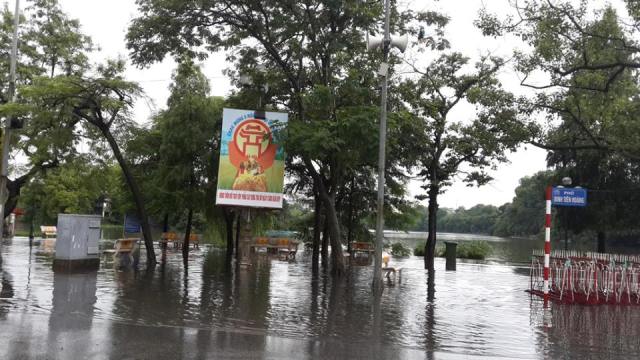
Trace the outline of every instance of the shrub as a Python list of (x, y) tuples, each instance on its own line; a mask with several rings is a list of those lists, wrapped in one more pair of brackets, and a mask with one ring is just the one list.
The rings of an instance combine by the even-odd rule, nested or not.
[[(413, 254), (416, 256), (424, 257), (425, 253), (424, 249), (425, 247), (425, 243), (420, 243), (413, 249)], [(443, 257), (444, 255), (444, 247), (439, 243), (437, 244), (436, 245), (435, 252), (435, 256), (438, 257)]]
[(472, 241), (468, 242), (463, 242), (458, 245), (457, 250), (457, 257), (460, 258), (470, 259), (483, 260), (490, 254), (492, 249), (488, 242), (484, 241)]
[[(492, 248), (486, 241), (471, 241), (469, 242), (462, 242), (457, 245), (456, 258), (484, 260), (491, 252)], [(419, 243), (414, 249), (413, 254), (416, 256), (424, 256), (424, 243)], [(441, 244), (437, 244), (435, 254), (438, 257), (443, 257), (445, 254), (445, 249)]]
[(407, 247), (400, 243), (393, 243), (391, 247), (391, 254), (394, 256), (403, 257), (410, 256), (411, 254), (411, 250)]

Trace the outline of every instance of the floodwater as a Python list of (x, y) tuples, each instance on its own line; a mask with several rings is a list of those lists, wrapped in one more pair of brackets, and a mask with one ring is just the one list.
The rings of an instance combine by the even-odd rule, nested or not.
[(518, 359), (627, 359), (640, 357), (640, 306), (590, 306), (553, 305), (549, 311), (543, 311), (542, 302), (524, 292), (529, 283), (527, 266), (492, 262), (484, 263), (459, 262), (457, 272), (445, 272), (443, 259), (436, 260), (436, 299), (427, 301), (425, 272), (420, 257), (392, 259), (391, 265), (403, 268), (401, 280), (387, 286), (380, 297), (373, 297), (370, 285), (372, 272), (370, 267), (354, 267), (346, 279), (335, 281), (325, 274), (312, 274), (308, 254), (299, 253), (296, 261), (261, 260), (248, 269), (225, 264), (223, 252), (205, 248), (191, 252), (188, 271), (184, 271), (180, 252), (169, 251), (166, 265), (150, 270), (118, 270), (106, 258), (97, 272), (69, 274), (52, 271), (52, 244), (42, 243), (30, 250), (26, 238), (16, 238), (5, 243), (2, 249), (0, 304), (0, 358), (53, 358), (64, 359), (87, 358), (170, 358), (305, 359), (309, 358), (440, 359), (493, 358)]

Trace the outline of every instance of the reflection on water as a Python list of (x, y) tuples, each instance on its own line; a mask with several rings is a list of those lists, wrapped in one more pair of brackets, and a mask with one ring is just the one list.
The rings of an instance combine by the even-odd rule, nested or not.
[[(301, 253), (296, 263), (262, 260), (242, 270), (225, 261), (223, 253), (209, 250), (195, 251), (190, 255), (188, 272), (184, 272), (180, 252), (169, 252), (166, 264), (149, 271), (117, 271), (111, 263), (104, 264), (97, 272), (82, 274), (51, 273), (51, 254), (36, 248), (30, 252), (27, 242), (17, 239), (4, 247), (0, 296), (0, 330), (5, 323), (19, 330), (13, 335), (27, 351), (12, 343), (0, 351), (0, 359), (18, 354), (51, 354), (63, 348), (70, 353), (108, 354), (116, 359), (122, 350), (132, 348), (131, 338), (151, 342), (176, 357), (206, 357), (213, 351), (221, 354), (243, 348), (249, 354), (286, 353), (295, 347), (299, 358), (336, 354), (339, 358), (367, 355), (377, 358), (413, 358), (442, 358), (442, 354), (494, 356), (509, 358), (554, 358), (567, 357), (620, 358), (637, 357), (640, 346), (640, 306), (614, 307), (552, 306), (550, 322), (545, 325), (541, 303), (524, 292), (528, 285), (528, 268), (492, 263), (460, 263), (456, 272), (445, 272), (443, 261), (436, 261), (436, 300), (427, 302), (425, 273), (420, 258), (392, 259), (392, 265), (404, 268), (402, 282), (385, 288), (381, 298), (374, 298), (370, 287), (371, 267), (356, 267), (345, 279), (334, 280), (324, 272), (313, 275), (307, 255)], [(48, 326), (33, 323), (32, 315), (47, 318)]]
[(539, 313), (531, 316), (536, 324), (544, 327), (546, 333), (544, 340), (548, 342), (548, 353), (551, 358), (565, 358), (569, 356), (579, 357), (585, 359), (606, 359), (620, 357), (631, 359), (640, 357), (640, 312), (636, 306), (593, 306), (559, 305), (553, 305), (551, 313), (549, 326), (545, 327), (541, 322)]

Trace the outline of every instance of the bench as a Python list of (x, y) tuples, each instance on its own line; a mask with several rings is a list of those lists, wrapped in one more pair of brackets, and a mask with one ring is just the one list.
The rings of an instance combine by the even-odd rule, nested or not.
[(401, 282), (402, 280), (402, 268), (387, 267), (383, 267), (382, 269), (383, 277), (386, 277), (389, 282), (392, 282), (391, 275), (393, 275), (393, 281), (395, 281), (396, 277), (396, 273), (398, 276), (398, 281)]
[(135, 247), (139, 240), (139, 238), (124, 238), (122, 239), (117, 239), (114, 245), (114, 249), (116, 254), (128, 254), (132, 252), (135, 248)]
[(127, 267), (131, 266), (133, 260), (133, 266), (137, 267), (138, 255), (135, 254), (135, 250), (137, 249), (137, 245), (140, 239), (138, 238), (122, 238), (115, 241), (113, 249), (107, 249), (102, 252), (103, 256), (112, 255), (112, 259), (118, 267)]
[[(175, 232), (172, 231), (168, 232), (163, 232), (160, 240), (160, 244), (166, 244), (169, 242), (173, 242), (174, 248), (178, 249), (182, 247), (183, 240), (184, 238), (184, 234), (179, 234)], [(191, 233), (189, 237), (189, 245), (193, 244), (194, 249), (199, 247), (199, 243), (201, 238), (201, 234)]]
[(177, 248), (178, 247), (179, 237), (178, 239), (178, 234), (172, 231), (168, 231), (170, 232), (164, 232), (162, 233), (160, 241), (159, 240), (160, 245), (165, 245), (169, 243), (169, 242), (173, 242), (174, 243), (174, 247)]
[(189, 242), (190, 246), (192, 244), (194, 249), (199, 249), (199, 244), (201, 236), (200, 234), (191, 233), (189, 237)]
[(351, 242), (351, 248), (349, 254), (348, 252), (349, 259), (348, 259), (351, 265), (360, 266), (367, 266), (371, 265), (374, 257), (372, 256), (375, 251), (374, 243), (366, 242)]
[(363, 256), (368, 257), (371, 253), (375, 252), (375, 249), (372, 243), (366, 242), (352, 242), (351, 245), (351, 255), (355, 258)]
[(57, 234), (57, 227), (55, 226), (40, 226), (41, 233), (44, 238), (44, 239), (48, 239), (50, 235), (52, 238), (56, 238)]
[(299, 242), (293, 239), (287, 238), (280, 238), (258, 237), (254, 239), (254, 243), (250, 245), (251, 252), (265, 252), (277, 255), (281, 259), (287, 259), (291, 260), (295, 258)]

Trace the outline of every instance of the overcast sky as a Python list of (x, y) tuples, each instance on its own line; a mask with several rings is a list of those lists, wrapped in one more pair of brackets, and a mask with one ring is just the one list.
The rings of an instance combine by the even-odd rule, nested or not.
[[(85, 0), (60, 0), (63, 9), (72, 17), (80, 20), (83, 32), (91, 37), (101, 49), (93, 55), (93, 61), (100, 62), (106, 58), (127, 57), (124, 38), (130, 20), (136, 16), (136, 8), (134, 0), (89, 1)], [(458, 181), (440, 197), (440, 205), (446, 207), (470, 207), (479, 203), (498, 205), (511, 201), (520, 178), (544, 169), (546, 152), (536, 148), (529, 146), (509, 155), (510, 163), (500, 165), (497, 171), (492, 173), (495, 180), (488, 185), (478, 188), (470, 188)], [(478, 10), (484, 4), (482, 0), (452, 0), (442, 1), (420, 0), (405, 0), (404, 5), (411, 3), (414, 8), (437, 9), (452, 17), (446, 33), (454, 49), (473, 57), (490, 51), (495, 54), (508, 55), (517, 43), (503, 40), (497, 41), (484, 38), (473, 25)], [(139, 82), (151, 101), (141, 99), (136, 106), (135, 113), (139, 122), (146, 122), (152, 112), (165, 106), (171, 74), (175, 64), (170, 59), (145, 69), (128, 68), (127, 79)], [(203, 65), (203, 69), (211, 84), (212, 95), (225, 96), (231, 88), (229, 80), (221, 73), (228, 66), (222, 54), (213, 54)], [(513, 91), (521, 92), (516, 75), (508, 70), (501, 73), (501, 79), (506, 87)], [(492, 10), (500, 12), (508, 11), (508, 0), (485, 0), (485, 4)], [(474, 109), (466, 108), (455, 114), (461, 118)], [(418, 194), (420, 190), (417, 183), (412, 183), (411, 188), (413, 194)], [(15, 4), (10, 0), (9, 6), (12, 10)]]

